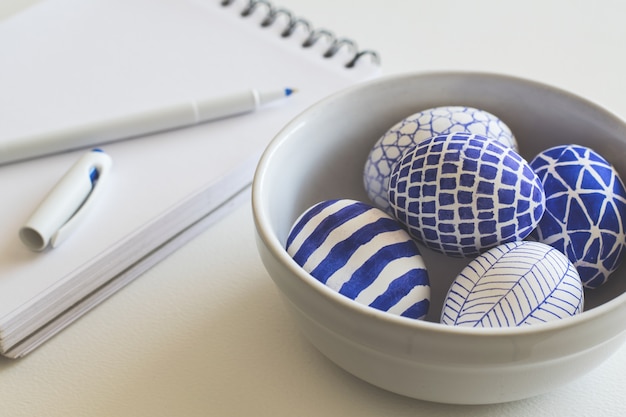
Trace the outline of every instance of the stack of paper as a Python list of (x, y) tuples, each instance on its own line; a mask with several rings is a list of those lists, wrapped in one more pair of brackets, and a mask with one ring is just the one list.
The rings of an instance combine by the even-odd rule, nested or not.
[(18, 230), (47, 193), (85, 149), (0, 166), (0, 189), (3, 194), (0, 219), (0, 353), (13, 358), (24, 355), (147, 269), (246, 198), (257, 160), (265, 146), (284, 124), (317, 100), (344, 87), (378, 73), (366, 58), (351, 70), (344, 67), (352, 52), (342, 50), (334, 58), (322, 59), (325, 39), (309, 49), (300, 46), (308, 34), (300, 26), (292, 37), (280, 37), (288, 22), (280, 19), (268, 28), (259, 26), (267, 12), (261, 8), (247, 18), (240, 15), (247, 1), (222, 7), (220, 0), (187, 1), (171, 0), (48, 0), (0, 24), (0, 146), (11, 138), (119, 116), (173, 102), (201, 97), (219, 96), (248, 88), (296, 87), (300, 92), (248, 115), (224, 119), (185, 129), (173, 130), (100, 146), (114, 159), (110, 178), (98, 201), (78, 230), (58, 248), (35, 254), (19, 241)]

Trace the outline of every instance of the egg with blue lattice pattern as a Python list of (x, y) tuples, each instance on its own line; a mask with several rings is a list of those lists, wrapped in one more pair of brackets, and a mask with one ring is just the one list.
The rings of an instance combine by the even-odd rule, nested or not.
[(369, 198), (377, 207), (389, 212), (389, 205), (387, 200), (388, 184), (392, 168), (405, 150), (433, 136), (457, 132), (474, 133), (500, 142), (505, 145), (517, 151), (517, 142), (507, 125), (494, 115), (486, 111), (470, 107), (456, 106), (443, 106), (424, 110), (407, 117), (394, 125), (374, 144), (368, 156), (364, 169), (364, 185)]
[(525, 160), (514, 150), (500, 143), (475, 134), (455, 133), (435, 136), (407, 150), (393, 169), (390, 179), (388, 197), (393, 215), (406, 226), (411, 235), (430, 248), (451, 256), (473, 256), (500, 244), (523, 239), (535, 228), (544, 211), (544, 194), (541, 182)]
[(398, 222), (379, 209), (364, 203), (347, 199), (322, 201), (305, 211), (294, 223), (287, 238), (286, 249), (295, 262), (315, 278), (337, 292), (359, 303), (394, 314), (411, 318), (420, 319), (426, 316), (430, 302), (430, 288), (428, 274), (418, 248), (416, 244)]
[(476, 327), (510, 327), (541, 323), (573, 316), (582, 312), (584, 303), (584, 293), (582, 283), (576, 269), (564, 254), (549, 246), (538, 242), (523, 241), (510, 243), (495, 247), (471, 261), (456, 278), (451, 286), (445, 299), (440, 322), (449, 325)]
[(608, 161), (594, 151), (586, 147), (575, 145), (564, 145), (551, 148), (542, 152), (533, 159), (530, 164), (543, 183), (546, 197), (546, 211), (533, 236), (539, 241), (550, 245), (564, 253), (577, 268), (586, 288), (596, 288), (604, 283), (621, 262), (624, 255), (626, 240), (624, 223), (626, 219), (626, 191), (618, 174)]

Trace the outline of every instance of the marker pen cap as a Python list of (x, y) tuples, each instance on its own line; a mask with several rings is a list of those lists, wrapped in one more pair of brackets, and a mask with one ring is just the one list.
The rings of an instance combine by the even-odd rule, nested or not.
[[(103, 179), (103, 175), (111, 165), (111, 158), (103, 152), (95, 150), (84, 155), (73, 165), (48, 194), (19, 232), (20, 239), (26, 246), (35, 251), (40, 251), (46, 248), (56, 234), (72, 222), (86, 207), (99, 182)], [(97, 175), (92, 175), (95, 168)]]

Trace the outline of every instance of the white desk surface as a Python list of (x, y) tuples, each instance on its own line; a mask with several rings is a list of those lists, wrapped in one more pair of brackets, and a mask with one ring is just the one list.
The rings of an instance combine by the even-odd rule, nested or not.
[[(626, 345), (597, 369), (569, 385), (542, 396), (507, 404), (465, 407), (435, 404), (401, 397), (376, 388), (349, 375), (324, 358), (299, 333), (281, 305), (276, 290), (257, 255), (250, 206), (246, 204), (27, 357), (16, 361), (0, 359), (0, 416), (324, 416), (590, 416), (623, 416), (626, 412)], [(362, 47), (380, 51), (385, 74), (442, 69), (485, 70), (512, 74), (553, 84), (589, 98), (626, 118), (626, 56), (624, 52), (626, 3), (620, 0), (595, 2), (530, 0), (517, 2), (486, 1), (318, 0), (286, 0), (276, 3), (312, 20), (315, 26), (333, 29), (340, 35), (355, 38)], [(37, 0), (2, 0), (0, 16), (6, 16)]]

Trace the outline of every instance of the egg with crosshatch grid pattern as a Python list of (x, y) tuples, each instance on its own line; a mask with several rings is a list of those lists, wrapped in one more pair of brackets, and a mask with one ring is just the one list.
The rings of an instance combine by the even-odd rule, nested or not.
[(463, 133), (434, 136), (407, 150), (393, 169), (390, 179), (388, 196), (392, 211), (396, 218), (406, 225), (410, 234), (430, 248), (451, 256), (474, 256), (494, 246), (523, 239), (532, 232), (543, 215), (545, 199), (542, 183), (526, 161), (516, 152), (507, 146), (479, 135)]
[(387, 198), (389, 178), (393, 167), (405, 150), (433, 136), (460, 132), (478, 134), (498, 141), (517, 151), (517, 141), (508, 126), (496, 116), (484, 110), (465, 106), (442, 106), (422, 110), (403, 119), (391, 127), (374, 145), (370, 151), (364, 167), (364, 186), (370, 200), (378, 207), (388, 212), (390, 208)]

